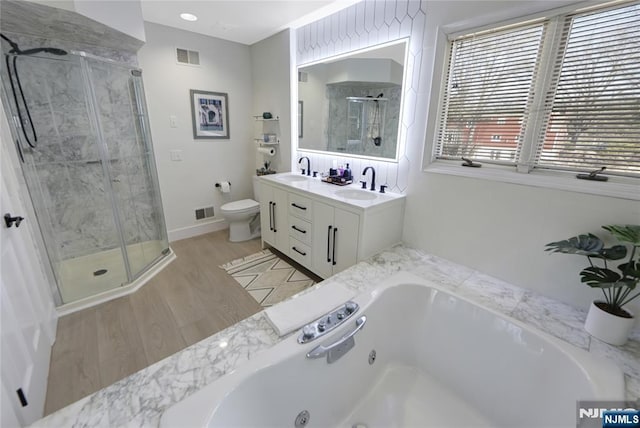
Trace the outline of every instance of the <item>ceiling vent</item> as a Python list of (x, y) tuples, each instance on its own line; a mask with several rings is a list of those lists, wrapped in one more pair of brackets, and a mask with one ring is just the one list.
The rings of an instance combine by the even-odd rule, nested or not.
[(185, 49), (177, 48), (176, 51), (177, 62), (181, 64), (200, 65), (199, 58), (199, 52)]

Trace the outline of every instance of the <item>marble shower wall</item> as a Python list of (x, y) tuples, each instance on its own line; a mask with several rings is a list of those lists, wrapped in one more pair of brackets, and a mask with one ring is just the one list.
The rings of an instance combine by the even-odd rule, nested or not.
[[(53, 262), (120, 247), (110, 193), (113, 188), (127, 245), (161, 238), (163, 221), (154, 189), (149, 156), (150, 150), (141, 135), (133, 91), (133, 78), (128, 67), (102, 61), (87, 59), (97, 101), (96, 109), (107, 147), (108, 166), (111, 180), (107, 179), (103, 169), (102, 154), (92, 112), (88, 105), (79, 56), (73, 55), (59, 57), (44, 54), (42, 58), (20, 57), (17, 62), (22, 84), (38, 137), (36, 149), (25, 149), (25, 175), (50, 258)], [(134, 66), (138, 62), (134, 52), (124, 51), (14, 33), (4, 33), (24, 49), (42, 46), (51, 46), (69, 50), (80, 50)], [(3, 84), (8, 100), (12, 97), (3, 66)]]
[[(401, 87), (397, 85), (384, 86), (380, 84), (372, 85), (367, 85), (363, 82), (353, 82), (353, 84), (327, 84), (326, 92), (328, 111), (324, 114), (328, 115), (326, 141), (328, 141), (328, 149), (335, 152), (347, 149), (351, 153), (366, 153), (371, 156), (390, 158), (395, 158), (398, 133), (399, 116), (401, 96)], [(367, 131), (359, 144), (351, 144), (347, 143), (349, 133), (348, 108), (349, 103), (346, 97), (375, 97), (381, 93), (389, 100), (380, 102), (382, 142), (379, 146), (374, 145), (372, 139), (367, 137)], [(364, 121), (370, 124), (373, 119), (375, 102), (370, 101), (364, 103)]]
[(338, 159), (339, 164), (349, 162), (353, 167), (355, 175), (359, 175), (361, 165), (374, 166), (377, 171), (377, 183), (389, 185), (389, 190), (402, 193), (407, 189), (411, 164), (420, 160), (410, 160), (406, 152), (408, 131), (413, 127), (419, 85), (420, 67), (422, 60), (422, 47), (426, 14), (426, 1), (408, 0), (364, 0), (358, 3), (329, 16), (299, 28), (296, 32), (297, 43), (296, 54), (296, 65), (301, 65), (364, 48), (404, 38), (409, 38), (409, 50), (406, 62), (406, 75), (403, 90), (403, 113), (400, 125), (399, 150), (399, 162), (374, 161), (346, 156), (300, 152), (295, 153), (292, 165), (295, 169), (298, 156), (310, 156), (313, 170), (327, 170), (333, 159)]

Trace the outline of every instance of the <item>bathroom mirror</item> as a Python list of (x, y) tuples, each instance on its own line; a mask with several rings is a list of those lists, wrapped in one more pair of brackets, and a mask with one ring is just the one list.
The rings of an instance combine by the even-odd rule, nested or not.
[(391, 161), (397, 161), (400, 122), (407, 43), (406, 38), (393, 42), (308, 64), (298, 67), (298, 101), (304, 105), (304, 115), (301, 114), (299, 127), (305, 130), (298, 139), (298, 149), (302, 151), (323, 152)]

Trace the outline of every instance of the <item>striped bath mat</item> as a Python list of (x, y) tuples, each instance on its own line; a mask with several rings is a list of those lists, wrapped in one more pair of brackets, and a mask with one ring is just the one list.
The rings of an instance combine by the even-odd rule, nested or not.
[(279, 257), (268, 249), (260, 252), (219, 266), (230, 275), (263, 307), (268, 307), (280, 302), (315, 284), (315, 281)]

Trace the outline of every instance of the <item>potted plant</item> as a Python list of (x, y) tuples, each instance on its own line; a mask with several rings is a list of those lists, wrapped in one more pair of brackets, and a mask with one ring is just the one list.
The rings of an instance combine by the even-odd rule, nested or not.
[[(604, 300), (594, 301), (589, 310), (585, 324), (585, 330), (595, 337), (605, 342), (615, 345), (625, 344), (635, 320), (633, 314), (622, 307), (640, 296), (640, 291), (634, 292), (640, 280), (640, 264), (638, 248), (640, 244), (640, 225), (611, 225), (602, 227), (614, 236), (623, 245), (616, 245), (606, 248), (603, 241), (595, 235), (590, 233), (547, 244), (545, 251), (586, 256), (590, 265), (580, 272), (581, 282), (602, 290)], [(628, 259), (614, 267), (612, 262), (626, 258), (630, 252)], [(627, 245), (631, 247), (629, 252)]]

